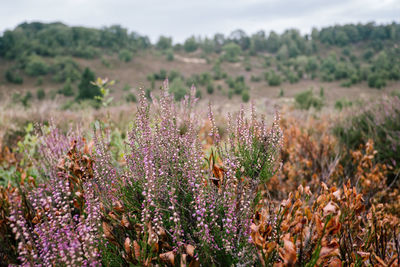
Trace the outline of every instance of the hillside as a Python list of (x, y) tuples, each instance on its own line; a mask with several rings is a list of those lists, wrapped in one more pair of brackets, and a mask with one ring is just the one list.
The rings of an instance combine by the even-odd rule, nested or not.
[(225, 100), (232, 99), (236, 102), (247, 101), (252, 98), (259, 100), (263, 99), (293, 97), (304, 90), (312, 89), (317, 93), (323, 89), (327, 102), (332, 105), (340, 99), (357, 100), (361, 97), (379, 95), (383, 90), (390, 93), (397, 89), (400, 76), (400, 49), (398, 45), (400, 37), (400, 25), (395, 23), (384, 25), (366, 24), (335, 26), (312, 31), (311, 35), (301, 36), (297, 30), (288, 30), (280, 35), (272, 32), (268, 35), (261, 31), (251, 36), (240, 30), (236, 30), (228, 36), (217, 34), (212, 38), (200, 38), (190, 37), (182, 44), (173, 44), (171, 38), (161, 36), (156, 44), (151, 44), (148, 38), (126, 30), (120, 26), (114, 26), (98, 29), (79, 27), (70, 27), (61, 23), (23, 23), (13, 30), (5, 32), (0, 38), (0, 89), (3, 94), (2, 99), (17, 102), (24, 98), (30, 101), (21, 101), (26, 104), (34, 99), (36, 95), (44, 93), (44, 99), (58, 99), (62, 102), (74, 102), (79, 95), (78, 90), (84, 69), (89, 67), (94, 76), (107, 77), (116, 81), (110, 93), (118, 101), (134, 101), (137, 96), (137, 88), (142, 87), (149, 93), (160, 86), (163, 80), (168, 77), (170, 82), (170, 89), (178, 101), (193, 83), (198, 89), (198, 96), (207, 99), (212, 95), (212, 99)]

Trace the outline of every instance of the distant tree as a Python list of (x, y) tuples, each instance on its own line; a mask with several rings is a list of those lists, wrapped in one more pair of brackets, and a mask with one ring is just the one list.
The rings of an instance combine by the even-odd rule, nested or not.
[(268, 51), (269, 52), (273, 53), (277, 52), (281, 45), (280, 38), (278, 34), (273, 31), (271, 31), (268, 38), (266, 43), (266, 47)]
[(233, 31), (229, 36), (230, 41), (231, 41), (235, 43), (240, 46), (242, 50), (246, 50), (250, 48), (250, 39), (244, 31), (240, 29)]
[(348, 44), (349, 42), (349, 38), (346, 33), (347, 32), (345, 32), (341, 30), (336, 32), (335, 37), (336, 38), (335, 43), (339, 45), (340, 46), (344, 46)]
[(260, 31), (253, 35), (252, 34), (251, 40), (250, 49), (253, 55), (254, 54), (264, 51), (267, 49), (267, 40), (264, 31)]
[(223, 51), (225, 52), (224, 57), (224, 59), (230, 62), (237, 62), (238, 60), (239, 55), (242, 53), (242, 50), (240, 46), (234, 43), (229, 43), (223, 46)]
[(281, 46), (277, 54), (277, 59), (280, 60), (285, 60), (289, 58), (289, 50), (287, 45), (285, 44), (282, 46)]
[(199, 45), (194, 36), (193, 36), (189, 38), (185, 41), (183, 46), (185, 51), (189, 53), (192, 52), (196, 51), (198, 49)]
[(172, 48), (172, 38), (163, 36), (160, 36), (158, 41), (156, 45), (156, 48), (160, 50), (164, 50)]
[(200, 43), (201, 49), (205, 52), (203, 53), (209, 54), (213, 52), (214, 52), (215, 48), (215, 46), (213, 40), (206, 38), (205, 38), (201, 44)]
[(224, 35), (220, 33), (216, 33), (218, 34), (215, 34), (213, 40), (214, 38), (215, 51), (216, 53), (220, 53), (222, 51), (222, 47), (224, 46), (226, 40), (225, 39)]
[(95, 96), (100, 96), (101, 94), (99, 88), (93, 84), (91, 83), (95, 81), (95, 75), (89, 68), (85, 68), (85, 69), (82, 75), (80, 83), (78, 86), (79, 91), (78, 94), (77, 99), (94, 99)]

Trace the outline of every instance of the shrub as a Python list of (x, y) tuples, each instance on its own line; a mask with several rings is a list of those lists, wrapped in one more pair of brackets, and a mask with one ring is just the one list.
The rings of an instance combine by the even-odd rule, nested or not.
[(222, 71), (220, 62), (218, 60), (218, 63), (217, 61), (213, 67), (214, 76), (213, 74), (213, 76), (214, 80), (218, 80), (223, 79), (223, 73)]
[(132, 102), (136, 103), (137, 101), (136, 96), (132, 93), (128, 93), (130, 94), (127, 94), (125, 98), (127, 102)]
[(345, 81), (341, 83), (340, 86), (348, 88), (351, 87), (352, 83), (351, 81)]
[(164, 69), (160, 69), (159, 73), (155, 73), (152, 75), (148, 76), (148, 80), (152, 80), (153, 79), (162, 81), (166, 79), (168, 75), (167, 76), (167, 71)]
[(195, 97), (199, 99), (203, 98), (202, 97), (202, 92), (201, 91), (197, 89), (196, 92)]
[(266, 75), (266, 79), (268, 80), (268, 84), (271, 86), (279, 86), (281, 83), (281, 78), (279, 74), (277, 74), (273, 71), (270, 72), (270, 73)]
[[(176, 254), (185, 253), (185, 248), (194, 249), (197, 257), (190, 251), (187, 258), (189, 262), (198, 262), (203, 265), (209, 265), (213, 262), (226, 266), (257, 260), (247, 254), (238, 252), (251, 250), (253, 245), (248, 241), (251, 213), (256, 195), (255, 191), (258, 185), (267, 180), (277, 166), (274, 159), (278, 152), (281, 135), (276, 121), (271, 131), (259, 132), (255, 130), (262, 126), (261, 121), (256, 120), (252, 123), (244, 118), (243, 111), (235, 121), (247, 121), (246, 124), (233, 124), (229, 134), (232, 146), (212, 151), (204, 163), (200, 142), (196, 139), (198, 126), (193, 123), (190, 103), (194, 103), (194, 99), (190, 98), (179, 108), (171, 105), (171, 98), (165, 95), (161, 96), (159, 110), (155, 110), (156, 117), (150, 116), (149, 107), (142, 92), (140, 98), (137, 118), (129, 135), (129, 150), (127, 154), (127, 162), (131, 175), (127, 176), (125, 185), (121, 187), (120, 202), (122, 207), (141, 207), (134, 216), (126, 215), (130, 224), (143, 223), (142, 231), (126, 228), (117, 220), (112, 219), (105, 224), (110, 231), (106, 234), (106, 238), (118, 237), (118, 242), (108, 244), (108, 251), (119, 251), (115, 255), (121, 255), (124, 250), (123, 244), (127, 236), (141, 252), (141, 258), (128, 258), (124, 261), (140, 264), (146, 260), (155, 263), (160, 260), (171, 263)], [(104, 173), (112, 173), (111, 180), (119, 177), (118, 170), (111, 166), (109, 156), (99, 155), (102, 161)], [(209, 115), (212, 126), (212, 137), (217, 147), (219, 143), (219, 136), (211, 110)], [(171, 243), (171, 249), (150, 249), (156, 242)], [(147, 231), (154, 232), (153, 238), (148, 242)], [(204, 165), (211, 168), (212, 172), (203, 172)], [(172, 238), (165, 239), (164, 231), (170, 233)], [(99, 141), (99, 151), (105, 151)], [(183, 117), (177, 110), (182, 110)], [(175, 247), (177, 252), (171, 252)]]
[(350, 101), (346, 99), (340, 99), (336, 101), (334, 107), (336, 108), (334, 109), (342, 110), (344, 108), (351, 107), (353, 103)]
[(250, 71), (252, 70), (251, 62), (249, 57), (246, 57), (243, 63), (244, 65), (245, 71), (249, 72)]
[(284, 91), (281, 87), (279, 93), (279, 97), (283, 97), (284, 95)]
[(45, 92), (43, 88), (39, 88), (36, 93), (37, 99), (39, 100), (43, 100), (45, 97)]
[(118, 56), (121, 61), (125, 62), (129, 62), (131, 61), (133, 57), (133, 53), (127, 49), (123, 49), (119, 52)]
[(68, 78), (62, 88), (61, 87), (58, 91), (58, 93), (68, 97), (68, 96), (72, 96), (74, 95), (74, 91), (72, 87), (71, 80), (69, 79)]
[(19, 102), (21, 99), (21, 93), (17, 92), (15, 93), (13, 93), (12, 96), (12, 102), (15, 103)]
[(40, 57), (35, 55), (31, 55), (33, 56), (28, 57), (27, 61), (25, 64), (24, 71), (25, 69), (26, 74), (30, 75), (31, 76), (36, 76), (45, 75), (49, 72), (50, 68), (48, 64)]
[(376, 149), (378, 150), (376, 159), (382, 162), (398, 167), (398, 162), (400, 162), (400, 104), (400, 99), (396, 97), (387, 98), (387, 97), (375, 101), (365, 105), (362, 108), (358, 107), (350, 111), (351, 116), (346, 116), (346, 118), (338, 123), (334, 128), (334, 132), (342, 143), (351, 149), (356, 149), (362, 144), (366, 144), (369, 139), (373, 140)]
[[(70, 265), (79, 266), (88, 264), (110, 266), (140, 265), (165, 265), (174, 263), (176, 258), (186, 258), (187, 262), (196, 266), (217, 264), (223, 266), (243, 264), (259, 264), (254, 243), (250, 242), (252, 218), (258, 203), (257, 191), (273, 174), (279, 166), (277, 161), (282, 137), (277, 117), (269, 130), (262, 119), (253, 111), (251, 119), (246, 118), (243, 110), (233, 119), (227, 132), (230, 146), (223, 145), (210, 107), (208, 112), (211, 129), (211, 141), (215, 149), (205, 153), (199, 136), (201, 132), (193, 106), (196, 101), (194, 87), (186, 101), (176, 105), (166, 88), (161, 93), (160, 99), (152, 105), (146, 100), (145, 93), (141, 92), (136, 117), (128, 134), (124, 163), (120, 164), (109, 149), (111, 144), (122, 141), (122, 137), (106, 134), (107, 126), (98, 121), (94, 125), (93, 147), (78, 133), (64, 134), (54, 126), (40, 128), (34, 151), (37, 157), (30, 157), (32, 166), (38, 166), (33, 177), (21, 177), (21, 183), (5, 197), (9, 203), (8, 222), (18, 244), (14, 248), (18, 253), (19, 261), (29, 265)], [(53, 248), (41, 253), (46, 246)]]
[(160, 36), (159, 39), (156, 44), (156, 48), (162, 50), (164, 50), (172, 48), (172, 38), (163, 36)]
[(5, 77), (8, 82), (16, 84), (21, 84), (23, 83), (23, 79), (21, 75), (19, 70), (15, 67), (10, 67), (12, 68), (7, 69), (5, 73)]
[(307, 110), (311, 108), (312, 107), (316, 109), (316, 110), (320, 110), (322, 108), (323, 104), (323, 100), (320, 98), (314, 95), (313, 91), (312, 90), (309, 90), (299, 93), (295, 96), (295, 101), (297, 109), (298, 108)]
[(232, 99), (233, 96), (235, 92), (231, 89), (228, 89), (228, 98), (231, 99)]
[(224, 52), (223, 59), (230, 62), (237, 62), (239, 59), (239, 57), (242, 52), (242, 50), (240, 46), (236, 44), (231, 42), (223, 46), (222, 48)]
[(98, 51), (93, 47), (89, 45), (84, 45), (86, 46), (80, 45), (82, 46), (78, 46), (71, 49), (71, 55), (76, 57), (88, 59), (93, 59), (98, 56)]
[(183, 46), (185, 51), (189, 53), (192, 52), (196, 51), (198, 49), (199, 45), (196, 40), (193, 36), (189, 38), (185, 40), (185, 41)]
[(174, 53), (172, 49), (168, 49), (165, 54), (166, 54), (166, 60), (169, 61), (174, 61)]
[[(290, 83), (292, 84), (296, 83), (300, 80), (298, 75), (296, 73), (289, 70), (286, 74), (286, 76)], [(279, 83), (278, 85), (281, 83), (279, 82), (278, 81), (279, 80), (274, 81), (269, 82), (271, 81), (268, 82), (270, 83), (272, 82), (274, 84)], [(270, 79), (272, 78), (271, 76)]]
[(375, 88), (380, 89), (386, 86), (386, 82), (384, 77), (383, 74), (379, 73), (373, 73), (368, 76), (368, 86), (372, 88)]
[(212, 84), (208, 84), (210, 85), (207, 85), (207, 93), (209, 94), (213, 94), (214, 90), (214, 86)]
[(169, 89), (170, 93), (172, 93), (174, 97), (175, 101), (179, 101), (183, 99), (184, 96), (188, 94), (188, 90), (183, 80), (180, 77), (176, 79), (170, 84)]
[(103, 55), (101, 58), (101, 62), (105, 67), (110, 68), (112, 67), (111, 63), (107, 60), (107, 57), (106, 59)]
[(148, 87), (145, 91), (145, 95), (148, 100), (151, 101), (152, 99), (152, 93), (151, 95), (152, 90), (149, 88)]
[(53, 81), (61, 83), (67, 81), (67, 79), (70, 79), (71, 83), (79, 79), (81, 75), (81, 70), (78, 63), (71, 58), (69, 57), (58, 57), (55, 59), (55, 63), (51, 66), (52, 79)]
[(250, 100), (250, 95), (248, 91), (249, 90), (244, 90), (242, 93), (242, 101), (246, 103)]
[(37, 86), (39, 86), (43, 84), (43, 77), (38, 77), (38, 78), (35, 84)]
[(21, 100), (21, 102), (24, 107), (28, 107), (29, 105), (30, 100), (31, 102), (32, 97), (32, 93), (29, 91), (28, 91)]
[(261, 81), (261, 77), (259, 76), (251, 75), (250, 81), (251, 80), (253, 82), (260, 82)]
[(79, 89), (77, 98), (78, 100), (87, 99), (93, 99), (97, 96), (101, 95), (99, 88), (95, 85), (92, 83), (95, 82), (95, 74), (88, 68), (86, 68), (82, 74), (81, 80), (79, 86), (78, 84), (78, 89)]
[(174, 80), (177, 78), (179, 78), (183, 79), (183, 77), (180, 72), (175, 70), (171, 70), (166, 78), (168, 78), (168, 80), (172, 82)]

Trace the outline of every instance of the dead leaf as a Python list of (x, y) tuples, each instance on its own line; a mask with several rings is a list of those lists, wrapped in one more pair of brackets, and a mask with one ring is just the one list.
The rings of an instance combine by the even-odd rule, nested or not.
[(186, 252), (190, 257), (194, 257), (194, 253), (195, 247), (192, 245), (188, 244), (187, 246), (186, 244)]
[(133, 241), (134, 255), (136, 259), (139, 259), (140, 257), (140, 247), (137, 241), (135, 240)]
[(290, 234), (286, 234), (283, 238), (284, 243), (284, 247), (279, 249), (279, 252), (281, 257), (284, 261), (285, 266), (294, 266), (297, 260), (297, 255), (294, 243), (290, 240)]
[(331, 200), (323, 209), (324, 214), (325, 216), (329, 214), (335, 213), (337, 208)]
[(127, 254), (130, 255), (131, 253), (131, 241), (129, 237), (127, 237), (124, 242), (124, 248)]
[(175, 256), (173, 252), (174, 251), (168, 251), (170, 252), (163, 253), (159, 255), (160, 259), (163, 261), (172, 265), (174, 265), (175, 260)]

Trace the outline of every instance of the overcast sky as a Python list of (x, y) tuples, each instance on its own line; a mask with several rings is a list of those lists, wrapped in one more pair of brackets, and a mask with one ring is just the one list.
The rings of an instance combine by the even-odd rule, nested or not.
[(303, 33), (309, 33), (312, 27), (320, 28), (328, 25), (374, 21), (378, 23), (400, 22), (400, 0), (203, 0), (199, 1), (189, 0), (63, 0), (0, 0), (0, 32), (10, 29), (23, 22), (41, 21), (46, 22), (60, 21), (73, 26), (77, 25), (95, 27), (109, 26), (113, 24), (119, 24), (131, 31), (135, 31), (148, 36), (154, 41), (161, 35), (172, 36), (175, 42), (179, 42), (192, 35), (201, 36), (211, 36), (218, 32), (228, 34), (238, 28), (245, 30), (248, 34), (263, 30), (267, 32), (274, 30), (280, 33), (284, 30), (290, 28), (297, 28)]

